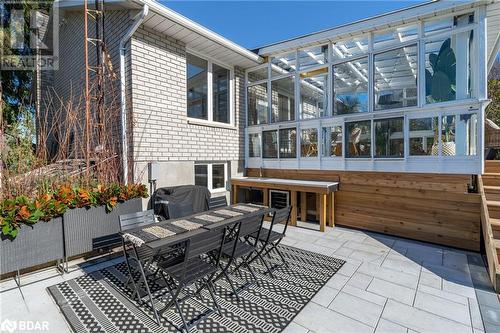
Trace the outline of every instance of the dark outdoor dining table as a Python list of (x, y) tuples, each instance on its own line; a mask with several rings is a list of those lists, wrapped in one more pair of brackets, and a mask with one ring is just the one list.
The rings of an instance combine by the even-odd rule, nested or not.
[(231, 224), (237, 222), (242, 218), (254, 215), (260, 215), (270, 213), (275, 209), (264, 206), (252, 204), (239, 203), (236, 204), (212, 210), (206, 211), (177, 219), (167, 220), (121, 232), (122, 237), (126, 240), (133, 242), (137, 246), (145, 246), (154, 251), (178, 243), (191, 237), (208, 231), (213, 228)]

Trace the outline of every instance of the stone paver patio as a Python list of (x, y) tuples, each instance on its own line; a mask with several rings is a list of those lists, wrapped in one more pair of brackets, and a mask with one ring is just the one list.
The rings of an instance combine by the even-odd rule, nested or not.
[[(338, 227), (323, 233), (305, 228), (289, 227), (284, 244), (332, 256), (346, 260), (346, 264), (321, 290), (286, 329), (285, 333), (328, 332), (488, 332), (500, 332), (500, 301), (492, 289), (481, 256), (475, 253), (398, 238)], [(46, 287), (116, 263), (122, 259), (118, 258), (76, 270), (61, 276), (50, 270), (22, 278), (24, 299), (12, 280), (1, 283), (2, 292), (0, 296), (1, 312), (1, 319), (17, 320), (48, 321), (50, 332), (68, 332), (69, 328), (58, 308), (46, 291)]]

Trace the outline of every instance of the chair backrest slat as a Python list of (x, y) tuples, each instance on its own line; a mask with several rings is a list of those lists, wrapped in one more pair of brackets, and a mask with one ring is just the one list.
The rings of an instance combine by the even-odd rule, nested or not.
[(240, 237), (245, 237), (245, 236), (257, 233), (261, 230), (263, 222), (264, 216), (264, 214), (260, 214), (255, 216), (245, 217), (241, 222), (239, 234)]
[(225, 195), (224, 196), (212, 197), (210, 198), (208, 202), (208, 206), (210, 210), (227, 206), (227, 199)]
[(188, 260), (217, 249), (220, 249), (225, 236), (226, 227), (222, 227), (218, 228), (209, 230), (209, 231), (196, 236), (194, 236), (190, 239), (189, 244)]
[(125, 231), (131, 229), (144, 226), (155, 223), (156, 221), (153, 210), (148, 210), (146, 211), (138, 212), (127, 214), (121, 215), (119, 216), (120, 228), (121, 231)]
[(292, 206), (288, 206), (288, 207), (283, 208), (276, 211), (273, 215), (273, 216), (270, 229), (272, 230), (274, 226), (274, 225), (282, 223), (286, 224), (285, 225), (282, 234), (284, 235), (288, 226), (290, 220), (291, 210)]

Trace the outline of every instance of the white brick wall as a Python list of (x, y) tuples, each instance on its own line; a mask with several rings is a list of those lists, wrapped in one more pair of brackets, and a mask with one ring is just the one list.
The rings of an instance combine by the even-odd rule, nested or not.
[(163, 36), (153, 31), (140, 28), (133, 37), (131, 53), (132, 71), (132, 87), (134, 158), (136, 162), (155, 160), (160, 161), (172, 161), (243, 160), (244, 156), (243, 150), (244, 98), (244, 70), (235, 67), (235, 108), (236, 114), (235, 121), (236, 127), (232, 129), (189, 124), (186, 111), (186, 52), (184, 44), (169, 37)]
[[(134, 180), (147, 181), (146, 162), (157, 161), (170, 174), (157, 186), (180, 185), (171, 183), (171, 179), (177, 179), (180, 183), (194, 182), (194, 161), (230, 161), (233, 175), (237, 171), (242, 172), (244, 156), (244, 69), (234, 68), (235, 106), (235, 128), (230, 129), (189, 124), (187, 118), (186, 103), (186, 49), (182, 42), (141, 27), (136, 32), (129, 45), (130, 51), (126, 57), (127, 80), (127, 108), (130, 122), (128, 130), (132, 133), (129, 143), (129, 153), (132, 160), (129, 170), (133, 170)], [(83, 16), (83, 12), (66, 12), (60, 32), (60, 70), (54, 73), (52, 84), (57, 97), (67, 101), (72, 95), (75, 102), (80, 101), (84, 79)], [(109, 11), (106, 16), (106, 30), (107, 48), (112, 60), (117, 79), (113, 84), (114, 95), (119, 99), (119, 42), (131, 23), (128, 13), (124, 11)], [(109, 130), (119, 131), (119, 118), (116, 123)], [(189, 164), (190, 170), (185, 174)]]

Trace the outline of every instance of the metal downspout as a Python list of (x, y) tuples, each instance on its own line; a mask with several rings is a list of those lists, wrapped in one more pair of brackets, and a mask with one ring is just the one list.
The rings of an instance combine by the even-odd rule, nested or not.
[(128, 184), (128, 151), (127, 132), (126, 87), (126, 81), (125, 58), (127, 50), (126, 44), (130, 39), (142, 23), (149, 11), (149, 7), (146, 3), (140, 12), (133, 18), (133, 23), (127, 32), (121, 40), (119, 48), (120, 50), (120, 90), (121, 96), (120, 100), (121, 108), (121, 132), (122, 154), (123, 178), (124, 184)]

